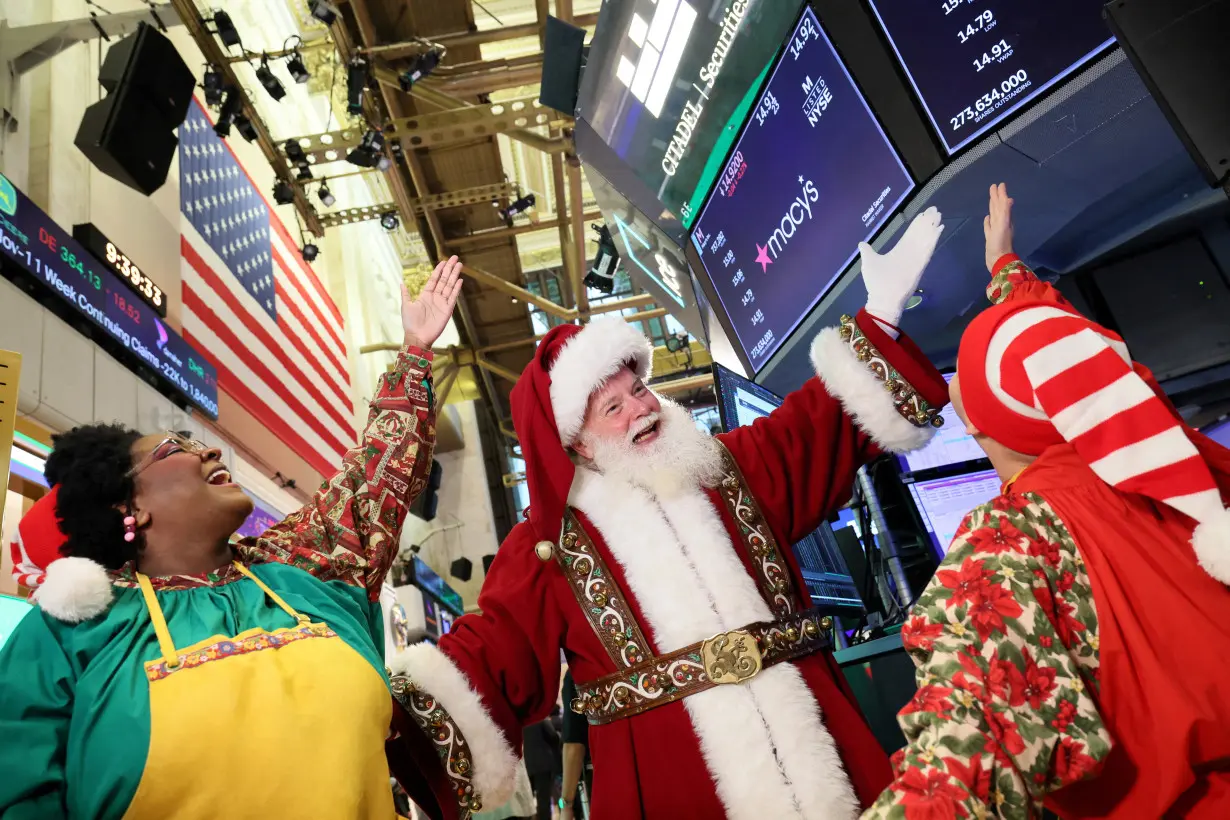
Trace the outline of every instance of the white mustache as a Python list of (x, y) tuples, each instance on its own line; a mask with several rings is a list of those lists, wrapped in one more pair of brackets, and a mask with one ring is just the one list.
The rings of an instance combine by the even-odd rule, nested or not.
[(660, 417), (659, 413), (652, 413), (638, 422), (628, 431), (628, 442), (634, 441), (637, 436), (653, 427), (655, 425), (659, 423)]

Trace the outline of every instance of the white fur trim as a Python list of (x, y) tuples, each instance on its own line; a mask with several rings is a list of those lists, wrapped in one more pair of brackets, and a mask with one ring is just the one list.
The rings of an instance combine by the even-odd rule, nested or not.
[(471, 751), (473, 758), (472, 782), (483, 803), (489, 806), (501, 806), (510, 799), (515, 789), (518, 756), (490, 715), (480, 696), (470, 685), (466, 677), (443, 652), (430, 643), (422, 643), (408, 648), (390, 658), (388, 664), (393, 673), (406, 675), (419, 687), (432, 695), (456, 723)]
[(653, 349), (647, 338), (622, 319), (609, 318), (592, 321), (564, 345), (550, 371), (550, 398), (561, 440), (567, 446), (574, 442), (582, 427), (590, 395), (628, 363), (632, 363), (638, 376), (645, 380), (651, 375)]
[(1197, 558), (1202, 568), (1211, 576), (1224, 584), (1230, 584), (1230, 510), (1222, 508), (1215, 516), (1200, 523), (1193, 532), (1192, 543)]
[(51, 562), (47, 568), (44, 580), (35, 593), (34, 599), (40, 608), (56, 619), (70, 623), (77, 623), (94, 618), (106, 611), (112, 600), (112, 585), (106, 570), (100, 563), (81, 557), (64, 557)]
[(895, 453), (910, 452), (926, 445), (936, 432), (931, 426), (918, 428), (902, 417), (893, 404), (891, 395), (870, 371), (865, 363), (859, 361), (848, 342), (841, 340), (838, 328), (830, 327), (820, 331), (812, 343), (810, 354), (814, 369), (830, 394), (839, 400), (858, 426), (865, 432), (883, 449)]
[[(587, 515), (622, 568), (654, 641), (660, 651), (669, 651), (773, 616), (738, 556), (717, 510), (700, 489), (666, 500), (651, 498), (648, 492), (586, 469), (579, 469), (569, 501)], [(779, 663), (741, 686), (719, 686), (682, 701), (699, 740), (702, 754), (730, 820), (827, 820), (857, 817), (859, 807), (833, 741), (821, 720), (818, 705), (795, 666)]]

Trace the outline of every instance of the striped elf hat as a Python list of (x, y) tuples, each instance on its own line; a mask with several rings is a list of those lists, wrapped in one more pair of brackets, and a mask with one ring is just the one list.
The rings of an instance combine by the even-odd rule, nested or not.
[(970, 422), (981, 432), (1014, 451), (1036, 456), (1052, 445), (1068, 441), (1098, 476), (1120, 491), (1141, 494), (1171, 507), (1196, 520), (1192, 544), (1201, 567), (1219, 581), (1230, 584), (1230, 511), (1225, 508), (1212, 472), (1197, 450), (1173, 406), (1138, 373), (1123, 339), (1065, 306), (1029, 301), (1008, 301), (985, 310), (971, 322), (962, 339), (958, 357), (961, 394)]

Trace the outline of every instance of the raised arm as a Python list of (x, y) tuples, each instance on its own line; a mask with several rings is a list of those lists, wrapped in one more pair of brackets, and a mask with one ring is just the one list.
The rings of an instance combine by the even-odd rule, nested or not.
[(987, 268), (992, 278), (986, 289), (988, 299), (994, 304), (1018, 300), (1027, 300), (1051, 303), (1062, 307), (1071, 308), (1070, 304), (1055, 287), (1040, 280), (1030, 268), (1013, 250), (1013, 231), (1012, 208), (1015, 202), (1007, 194), (1006, 185), (1001, 183), (990, 187), (988, 215), (984, 218), (984, 229)]
[(863, 244), (863, 278), (868, 290), (867, 308), (854, 317), (842, 317), (841, 327), (822, 329), (811, 346), (811, 361), (817, 375), (787, 397), (782, 407), (766, 418), (720, 437), (743, 471), (772, 528), (793, 543), (814, 530), (829, 513), (848, 499), (856, 470), (883, 452), (906, 452), (925, 445), (934, 432), (933, 421), (947, 399), (946, 383), (919, 348), (896, 328), (908, 297), (913, 294), (942, 232), (939, 212), (932, 208), (916, 218), (894, 249), (882, 257)]
[(359, 445), (346, 453), (341, 470), (326, 482), (308, 504), (255, 539), (239, 544), (239, 552), (255, 561), (274, 561), (298, 566), (325, 580), (339, 580), (365, 588), (374, 602), (398, 548), (401, 529), (409, 505), (427, 483), (435, 437), (435, 398), (432, 393), (431, 346), (448, 322), (460, 291), (460, 262), (455, 257), (438, 265), (417, 299), (411, 302), (404, 290), (402, 311), (405, 343), (392, 371), (382, 376)]

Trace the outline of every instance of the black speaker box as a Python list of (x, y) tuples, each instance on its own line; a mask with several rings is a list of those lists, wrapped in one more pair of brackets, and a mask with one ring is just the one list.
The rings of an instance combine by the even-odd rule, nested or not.
[(473, 564), (468, 558), (461, 557), (453, 561), (450, 566), (450, 572), (451, 576), (463, 582), (467, 582), (472, 578)]
[(482, 556), (482, 560), (484, 572), (484, 577), (490, 572), (491, 566), (496, 556), (493, 554), (487, 554)]
[(167, 130), (175, 129), (184, 121), (191, 103), (196, 81), (190, 69), (177, 52), (171, 41), (151, 26), (141, 22), (136, 32), (120, 41), (108, 50), (99, 73), (99, 81), (109, 94), (114, 94), (122, 86), (132, 87), (149, 100), (162, 119), (160, 126)]
[(1211, 185), (1226, 185), (1230, 180), (1230, 51), (1225, 44), (1230, 27), (1230, 0), (1113, 0), (1104, 7), (1105, 16), (1118, 41)]
[(119, 90), (87, 108), (75, 139), (75, 144), (100, 171), (122, 183), (147, 195), (151, 194), (165, 183), (179, 141), (170, 128), (150, 127), (149, 123), (161, 121), (157, 109), (146, 98), (122, 85)]
[(548, 15), (545, 30), (542, 77), (539, 100), (542, 104), (570, 115), (575, 111), (585, 50), (584, 45), (585, 29), (574, 26), (555, 17)]

